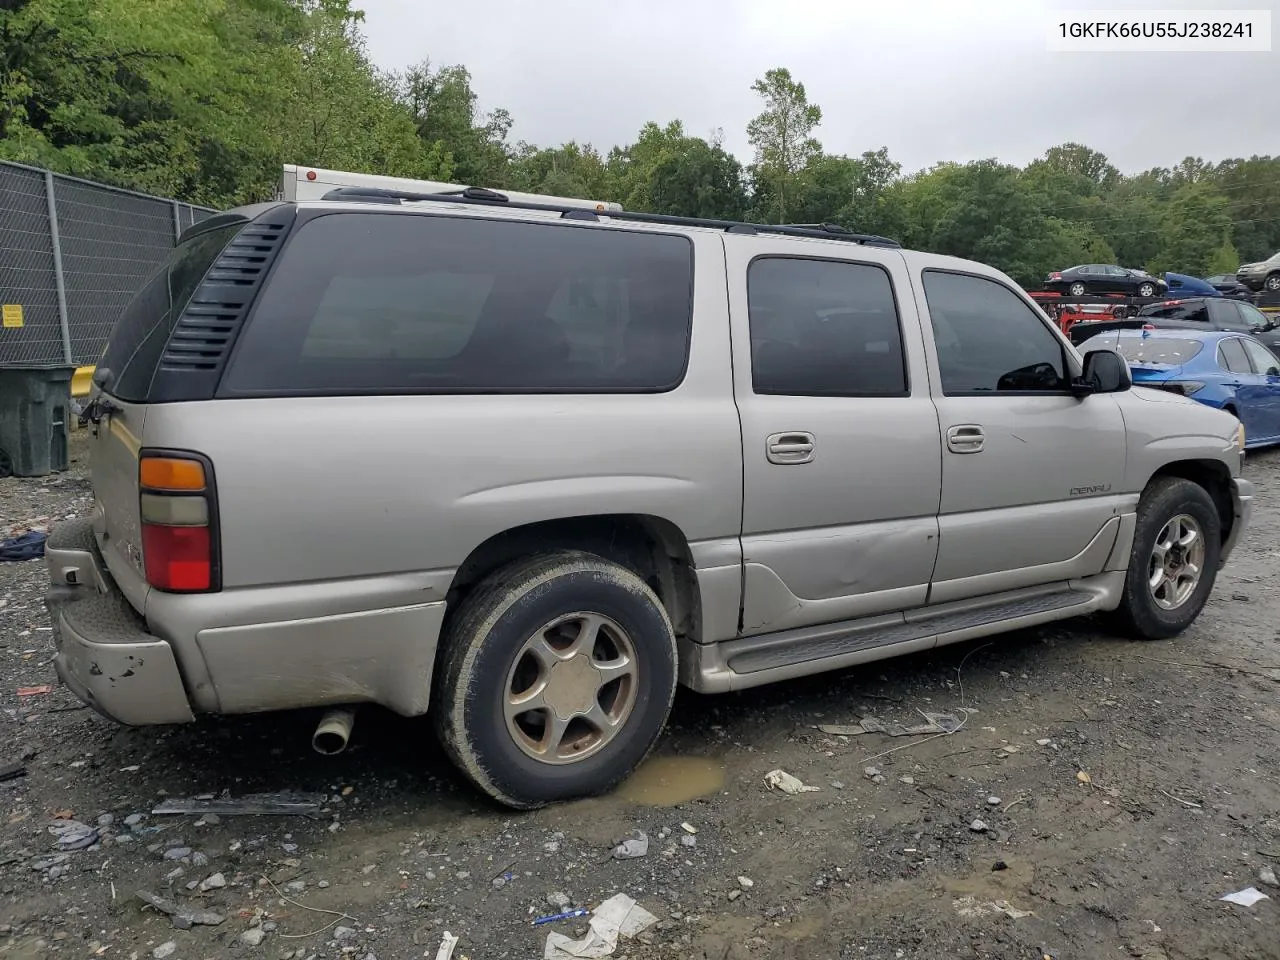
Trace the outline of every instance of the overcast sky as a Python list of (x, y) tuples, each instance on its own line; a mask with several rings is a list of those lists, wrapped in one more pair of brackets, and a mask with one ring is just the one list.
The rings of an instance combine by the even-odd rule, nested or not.
[(942, 160), (966, 161), (989, 157), (1022, 165), (1057, 143), (1078, 140), (1102, 151), (1125, 173), (1174, 164), (1188, 154), (1210, 159), (1279, 153), (1280, 43), (1269, 53), (1046, 53), (1046, 21), (1050, 10), (1125, 9), (1271, 9), (1274, 34), (1280, 0), (1179, 0), (1096, 3), (1077, 0), (542, 0), (472, 0), (446, 4), (436, 0), (355, 0), (365, 11), (370, 55), (381, 68), (399, 69), (428, 57), (434, 65), (461, 63), (469, 69), (483, 109), (505, 106), (516, 120), (512, 136), (549, 147), (573, 139), (602, 149), (633, 140), (642, 122), (681, 119), (689, 133), (705, 136), (722, 127), (725, 145), (743, 161), (752, 159), (744, 128), (761, 106), (750, 84), (772, 67), (786, 66), (824, 112), (818, 136), (828, 152), (855, 154), (884, 146), (909, 172)]

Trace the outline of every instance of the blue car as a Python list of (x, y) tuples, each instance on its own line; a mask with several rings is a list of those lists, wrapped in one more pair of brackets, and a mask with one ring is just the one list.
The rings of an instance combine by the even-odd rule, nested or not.
[(1104, 331), (1079, 346), (1081, 353), (1099, 349), (1116, 349), (1130, 365), (1134, 385), (1174, 391), (1237, 416), (1244, 425), (1247, 449), (1280, 444), (1280, 358), (1250, 335), (1226, 331), (1202, 331), (1178, 329)]
[(1208, 297), (1220, 297), (1224, 295), (1219, 289), (1206, 280), (1187, 275), (1165, 272), (1164, 277), (1168, 287), (1168, 293), (1171, 298)]

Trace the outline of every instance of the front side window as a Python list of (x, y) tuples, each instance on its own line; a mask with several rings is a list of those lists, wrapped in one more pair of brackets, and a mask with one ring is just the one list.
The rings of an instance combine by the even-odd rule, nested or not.
[(1273, 353), (1262, 344), (1252, 340), (1242, 339), (1240, 342), (1243, 346), (1252, 364), (1253, 372), (1262, 375), (1269, 375), (1269, 372), (1280, 368), (1280, 362)]
[(1041, 393), (1063, 392), (1070, 389), (1063, 345), (1034, 310), (1003, 284), (984, 277), (927, 270), (924, 274), (924, 288), (934, 334), (943, 389), (947, 395), (979, 395), (1014, 392)]
[(1247, 328), (1253, 332), (1269, 330), (1272, 324), (1264, 314), (1256, 308), (1249, 304), (1235, 302), (1235, 307), (1239, 312)]
[(753, 391), (758, 394), (802, 396), (857, 397), (904, 396), (908, 391), (902, 339), (892, 285), (886, 270), (876, 265), (782, 257), (765, 257), (754, 260), (747, 272)]
[(691, 242), (679, 235), (502, 220), (395, 213), (346, 213), (321, 216), (301, 226), (291, 239), (242, 336), (221, 388), (224, 395), (343, 393), (599, 393), (656, 392), (673, 389), (683, 378), (690, 342), (693, 276)]
[(1157, 321), (1162, 320), (1209, 325), (1209, 316), (1204, 301), (1193, 303), (1171, 303), (1150, 305), (1139, 310), (1139, 316), (1152, 318)]

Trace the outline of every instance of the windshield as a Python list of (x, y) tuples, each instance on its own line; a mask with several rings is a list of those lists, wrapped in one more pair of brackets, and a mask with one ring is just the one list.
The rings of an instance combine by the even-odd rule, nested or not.
[(1120, 338), (1116, 346), (1117, 351), (1132, 365), (1154, 365), (1175, 366), (1184, 364), (1199, 354), (1204, 346), (1197, 340), (1157, 338)]

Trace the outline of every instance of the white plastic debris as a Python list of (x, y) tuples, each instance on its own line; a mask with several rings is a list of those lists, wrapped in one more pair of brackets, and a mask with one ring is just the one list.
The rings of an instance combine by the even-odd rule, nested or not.
[(619, 843), (612, 851), (612, 855), (615, 859), (622, 860), (643, 858), (647, 855), (649, 844), (647, 835), (642, 830), (634, 830), (631, 837)]
[(435, 960), (450, 960), (458, 942), (459, 938), (447, 931), (444, 931), (442, 941), (435, 955)]
[(596, 907), (589, 922), (590, 931), (583, 939), (575, 941), (562, 934), (550, 931), (545, 945), (544, 960), (596, 960), (613, 954), (620, 937), (627, 938), (634, 937), (656, 922), (658, 918), (637, 904), (635, 900), (624, 894), (618, 894)]
[(821, 788), (811, 785), (806, 785), (796, 777), (780, 769), (776, 769), (766, 774), (765, 781), (767, 786), (771, 789), (776, 789), (788, 795), (796, 795), (801, 793), (818, 792)]
[(1245, 907), (1252, 907), (1261, 900), (1270, 899), (1268, 895), (1259, 891), (1254, 887), (1250, 887), (1224, 896), (1219, 900)]
[(1005, 900), (989, 901), (978, 901), (975, 897), (967, 896), (953, 900), (953, 907), (961, 917), (970, 918), (977, 918), (989, 916), (995, 914), (1002, 914), (1016, 920), (1031, 916), (1033, 912), (1018, 909)]

